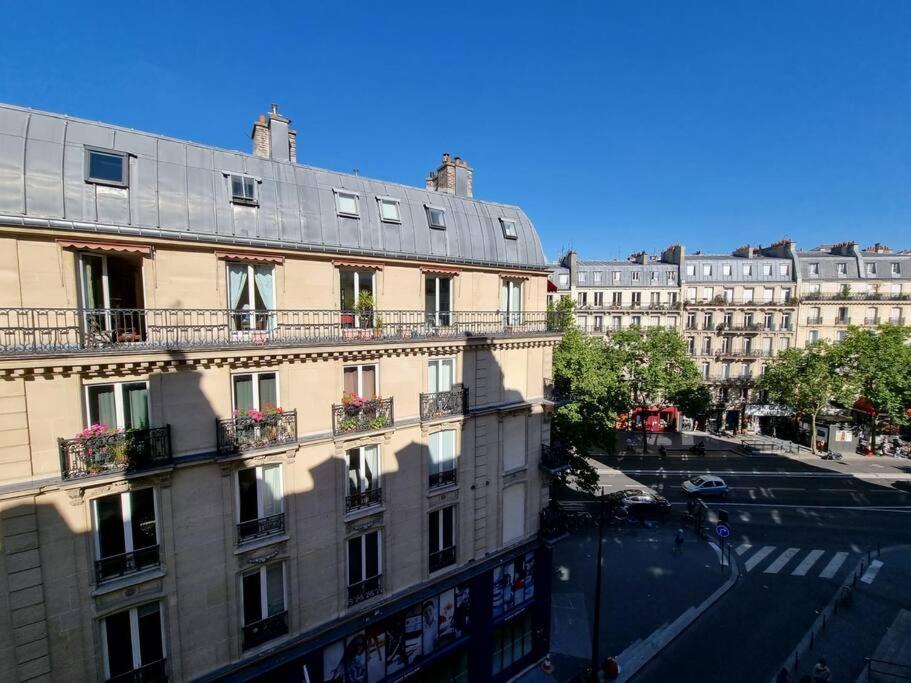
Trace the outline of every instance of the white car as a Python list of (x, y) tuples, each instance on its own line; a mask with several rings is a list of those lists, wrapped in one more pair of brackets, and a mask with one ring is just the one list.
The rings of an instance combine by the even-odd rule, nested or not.
[(719, 477), (711, 475), (701, 475), (683, 482), (682, 487), (685, 494), (692, 496), (699, 496), (726, 495), (729, 489), (724, 480)]

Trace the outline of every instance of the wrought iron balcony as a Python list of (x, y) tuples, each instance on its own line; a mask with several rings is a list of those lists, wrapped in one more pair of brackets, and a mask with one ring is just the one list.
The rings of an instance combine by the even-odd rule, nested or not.
[(429, 571), (432, 573), (451, 565), (455, 564), (457, 555), (456, 546), (451, 546), (429, 554)]
[(276, 514), (256, 519), (244, 521), (237, 524), (237, 536), (238, 544), (282, 533), (285, 531), (285, 517), (284, 513)]
[(174, 309), (120, 308), (80, 310), (76, 308), (0, 308), (0, 356), (66, 353), (93, 353), (110, 350), (182, 350), (229, 347), (269, 347), (461, 338), (499, 336), (520, 336), (551, 334), (558, 330), (559, 313), (540, 311), (505, 312), (495, 311), (453, 311), (438, 319), (422, 310), (377, 310), (368, 312), (333, 310), (246, 310), (240, 313), (227, 309)]
[(69, 439), (58, 438), (58, 444), (62, 479), (72, 479), (101, 475), (113, 472), (133, 472), (168, 465), (172, 462), (170, 435), (170, 425), (158, 428), (121, 430), (87, 436), (80, 435)]
[(906, 301), (911, 300), (911, 294), (906, 293), (876, 292), (855, 292), (848, 290), (843, 290), (836, 293), (816, 293), (812, 292), (801, 295), (800, 299), (807, 302), (818, 301)]
[(347, 404), (333, 404), (332, 409), (332, 416), (333, 434), (337, 436), (345, 434), (373, 431), (393, 426), (394, 422), (393, 398), (378, 398), (372, 400), (364, 401), (358, 405), (353, 403)]
[(569, 536), (569, 532), (571, 527), (570, 521), (564, 511), (555, 505), (551, 505), (541, 511), (539, 519), (539, 532), (542, 540), (546, 545), (551, 545)]
[(772, 307), (776, 308), (785, 307), (792, 307), (797, 305), (797, 299), (793, 297), (786, 299), (771, 300), (735, 298), (728, 298), (719, 295), (711, 299), (704, 299), (688, 300), (684, 303), (686, 308), (710, 307)]
[(379, 485), (360, 492), (349, 492), (345, 499), (345, 511), (349, 512), (382, 504), (382, 489)]
[(806, 324), (814, 326), (818, 325), (822, 325), (822, 318), (817, 316), (811, 316), (806, 319)]
[(288, 633), (288, 615), (287, 611), (283, 611), (251, 624), (243, 626), (243, 649), (250, 649)]
[(835, 326), (846, 326), (851, 325), (851, 317), (847, 316), (838, 316), (835, 320)]
[(421, 420), (429, 420), (444, 417), (467, 414), (468, 410), (468, 389), (459, 384), (453, 386), (451, 390), (433, 393), (420, 393), (420, 400)]
[(167, 668), (167, 660), (163, 658), (159, 660), (122, 674), (117, 675), (107, 679), (107, 683), (165, 683), (168, 681)]
[(552, 445), (542, 444), (539, 465), (541, 469), (551, 474), (558, 474), (568, 469), (570, 465), (570, 458), (568, 449), (564, 446), (557, 444)]
[(453, 468), (454, 469), (445, 470), (435, 473), (431, 473), (429, 476), (429, 488), (433, 489), (456, 484), (457, 480), (457, 470)]
[(378, 575), (348, 586), (348, 607), (383, 594), (382, 575)]
[(880, 324), (881, 320), (879, 317), (868, 317), (870, 316), (864, 318), (864, 324), (870, 326), (875, 326)]
[(219, 454), (226, 455), (252, 450), (297, 443), (297, 414), (295, 409), (281, 412), (265, 412), (253, 411), (248, 414), (225, 419), (216, 419), (217, 443)]
[(129, 552), (110, 556), (95, 561), (95, 571), (96, 583), (124, 576), (147, 569), (159, 566), (160, 562), (160, 549), (158, 545), (154, 545)]

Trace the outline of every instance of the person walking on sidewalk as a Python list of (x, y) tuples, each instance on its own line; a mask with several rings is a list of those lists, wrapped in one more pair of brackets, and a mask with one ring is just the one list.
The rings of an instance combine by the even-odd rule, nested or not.
[(813, 683), (829, 683), (831, 680), (831, 672), (824, 657), (821, 657), (812, 670)]

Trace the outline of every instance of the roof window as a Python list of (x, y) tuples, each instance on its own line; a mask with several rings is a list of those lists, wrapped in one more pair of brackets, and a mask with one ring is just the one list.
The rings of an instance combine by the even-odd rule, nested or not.
[(126, 153), (108, 150), (86, 148), (85, 163), (85, 178), (86, 182), (124, 187), (128, 187), (128, 161)]
[(377, 197), (381, 222), (401, 223), (399, 200), (387, 197)]
[(354, 218), (359, 218), (359, 198), (357, 193), (339, 190), (335, 190), (337, 212), (339, 216)]
[(428, 225), (431, 229), (444, 230), (446, 229), (445, 216), (445, 211), (441, 208), (430, 206), (425, 206), (427, 215)]
[(231, 187), (232, 202), (240, 204), (257, 205), (256, 188), (256, 181), (253, 177), (242, 175), (230, 174), (229, 178)]
[(515, 220), (500, 218), (501, 227), (502, 229), (504, 238), (515, 240), (518, 238), (516, 224)]

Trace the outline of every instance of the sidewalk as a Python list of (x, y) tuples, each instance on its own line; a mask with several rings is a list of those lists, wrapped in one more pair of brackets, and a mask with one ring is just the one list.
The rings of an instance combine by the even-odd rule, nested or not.
[[(601, 620), (600, 657), (617, 656), (626, 675), (642, 665), (724, 593), (733, 581), (728, 567), (722, 572), (716, 551), (708, 544), (688, 535), (681, 554), (672, 553), (674, 527), (605, 529)], [(594, 607), (596, 532), (593, 528), (564, 540), (555, 545), (551, 634), (551, 660), (555, 667), (553, 675), (545, 675), (537, 665), (515, 679), (524, 683), (567, 681), (587, 666), (590, 660)]]

